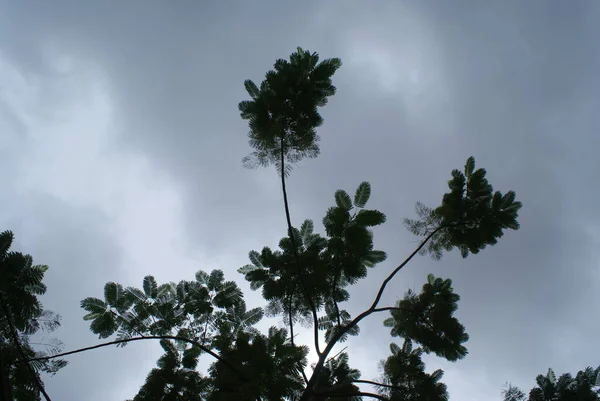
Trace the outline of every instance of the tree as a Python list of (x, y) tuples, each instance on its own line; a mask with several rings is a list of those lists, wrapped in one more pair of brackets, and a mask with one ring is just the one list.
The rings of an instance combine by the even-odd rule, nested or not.
[[(600, 400), (600, 387), (598, 381), (600, 373), (600, 367), (595, 369), (591, 367), (587, 367), (586, 369), (579, 371), (575, 377), (568, 373), (563, 374), (557, 378), (553, 370), (550, 367), (546, 375), (538, 375), (536, 378), (536, 386), (530, 390), (528, 400), (531, 401), (596, 401)], [(518, 387), (509, 385), (508, 389), (502, 391), (504, 401), (524, 401), (526, 398), (525, 393), (521, 391)]]
[(502, 391), (502, 396), (504, 401), (524, 401), (526, 400), (526, 396), (525, 394), (520, 388), (509, 383), (507, 383), (505, 387)]
[(11, 401), (25, 401), (40, 400), (40, 394), (49, 400), (40, 377), (40, 372), (54, 374), (68, 363), (59, 359), (24, 362), (26, 360), (60, 352), (62, 344), (57, 338), (50, 341), (45, 351), (34, 350), (30, 337), (40, 330), (51, 332), (60, 326), (60, 316), (50, 311), (44, 309), (38, 298), (46, 292), (46, 286), (42, 283), (44, 274), (49, 267), (42, 265), (33, 265), (31, 256), (9, 251), (14, 239), (13, 232), (5, 231), (0, 234), (0, 400)]
[[(117, 335), (113, 341), (62, 355), (113, 345), (123, 346), (134, 341), (159, 340), (164, 352), (134, 400), (286, 400), (314, 401), (353, 400), (368, 397), (385, 400), (448, 400), (446, 386), (440, 382), (443, 372), (426, 373), (421, 355), (429, 352), (454, 362), (466, 356), (467, 332), (453, 315), (460, 297), (453, 291), (451, 280), (429, 275), (420, 293), (409, 292), (394, 306), (379, 306), (383, 291), (397, 273), (419, 253), (429, 253), (438, 260), (444, 252), (456, 248), (466, 257), (496, 243), (506, 229), (518, 230), (517, 218), (521, 203), (516, 201), (514, 192), (494, 192), (483, 169), (475, 169), (475, 159), (470, 157), (462, 170), (454, 170), (441, 204), (433, 209), (417, 203), (417, 219), (405, 221), (407, 228), (423, 239), (417, 249), (392, 271), (382, 283), (373, 302), (366, 310), (353, 318), (342, 306), (350, 297), (349, 288), (387, 259), (386, 252), (374, 248), (372, 228), (387, 221), (384, 213), (366, 207), (371, 195), (371, 184), (360, 182), (352, 197), (344, 190), (335, 191), (333, 205), (324, 213), (322, 233), (315, 232), (315, 224), (308, 218), (298, 228), (292, 225), (286, 188), (291, 165), (306, 157), (315, 157), (319, 154), (317, 128), (324, 122), (318, 111), (335, 92), (331, 77), (341, 65), (340, 59), (328, 59), (319, 63), (319, 55), (299, 48), (286, 60), (277, 60), (259, 87), (248, 79), (244, 84), (251, 99), (239, 103), (241, 117), (249, 121), (249, 135), (252, 153), (242, 160), (245, 167), (275, 166), (281, 181), (288, 234), (280, 240), (276, 250), (266, 246), (249, 252), (250, 263), (238, 269), (254, 290), (261, 290), (266, 306), (247, 309), (242, 292), (235, 282), (226, 280), (222, 271), (197, 272), (194, 279), (158, 284), (152, 275), (144, 277), (141, 288), (127, 287), (111, 281), (104, 286), (104, 298), (89, 297), (80, 302), (92, 331), (102, 339)], [(380, 381), (360, 380), (360, 371), (350, 366), (348, 352), (343, 351), (331, 356), (335, 346), (360, 333), (359, 325), (365, 318), (383, 312), (391, 314), (385, 323), (392, 335), (404, 338), (403, 346), (391, 345), (391, 355), (381, 363), (382, 376)], [(313, 363), (310, 378), (306, 375), (309, 347), (295, 343), (294, 332), (298, 323), (312, 327), (317, 360)], [(279, 318), (285, 326), (272, 326), (265, 334), (253, 327), (264, 315)], [(214, 360), (205, 376), (196, 371), (198, 357), (208, 353)], [(374, 386), (373, 392), (361, 391), (360, 384)]]

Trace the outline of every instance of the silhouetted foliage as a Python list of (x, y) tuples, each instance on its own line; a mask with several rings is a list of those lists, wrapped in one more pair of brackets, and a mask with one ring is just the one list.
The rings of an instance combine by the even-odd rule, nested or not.
[[(299, 48), (286, 60), (278, 60), (259, 87), (248, 79), (244, 84), (251, 99), (239, 103), (241, 117), (249, 121), (251, 154), (243, 160), (247, 167), (275, 165), (281, 180), (287, 223), (287, 235), (280, 240), (277, 249), (268, 246), (248, 252), (250, 263), (238, 269), (254, 290), (260, 290), (267, 305), (248, 309), (237, 283), (226, 280), (221, 270), (197, 271), (194, 280), (160, 283), (151, 275), (143, 278), (140, 289), (111, 282), (105, 284), (103, 298), (89, 297), (80, 302), (91, 330), (100, 338), (117, 337), (109, 343), (70, 352), (74, 353), (112, 344), (123, 346), (132, 341), (159, 339), (164, 353), (133, 400), (279, 401), (284, 400), (316, 401), (357, 400), (367, 397), (386, 400), (415, 400), (444, 401), (449, 398), (440, 369), (426, 374), (421, 355), (429, 352), (453, 362), (468, 355), (464, 344), (468, 339), (465, 329), (453, 315), (458, 306), (459, 296), (452, 291), (451, 280), (430, 276), (419, 294), (410, 292), (394, 306), (378, 306), (386, 286), (419, 251), (428, 251), (438, 258), (446, 251), (458, 248), (465, 257), (497, 242), (506, 229), (518, 229), (517, 215), (521, 204), (515, 200), (515, 192), (494, 193), (482, 169), (475, 170), (475, 160), (469, 157), (463, 172), (454, 169), (449, 185), (451, 191), (442, 197), (441, 205), (431, 210), (418, 203), (418, 219), (405, 221), (410, 230), (422, 238), (421, 244), (406, 260), (393, 269), (381, 285), (373, 303), (363, 312), (353, 317), (342, 305), (350, 299), (350, 288), (387, 259), (386, 253), (375, 248), (372, 228), (386, 223), (385, 213), (366, 207), (372, 192), (369, 182), (361, 182), (352, 195), (341, 188), (334, 193), (334, 202), (322, 219), (323, 231), (318, 233), (312, 220), (306, 218), (299, 228), (292, 226), (286, 190), (286, 177), (290, 172), (290, 163), (319, 155), (317, 128), (324, 122), (318, 111), (336, 91), (331, 78), (342, 63), (336, 58), (320, 61), (317, 54)], [(391, 343), (391, 355), (381, 363), (382, 376), (380, 381), (362, 380), (360, 372), (350, 366), (347, 352), (331, 355), (335, 346), (360, 332), (359, 322), (383, 310), (392, 313), (384, 324), (392, 329), (392, 336), (403, 337), (403, 347)], [(294, 329), (298, 322), (312, 326), (317, 357), (309, 377), (306, 373), (309, 347), (295, 343)], [(266, 315), (279, 318), (284, 327), (271, 326), (264, 334), (254, 326)], [(205, 376), (196, 371), (199, 358), (208, 353), (213, 360)], [(372, 385), (375, 392), (364, 391), (359, 385)], [(321, 348), (321, 336), (326, 338)]]
[[(266, 246), (260, 251), (249, 251), (249, 263), (239, 269), (253, 290), (260, 290), (267, 306), (247, 310), (241, 291), (233, 281), (225, 281), (222, 271), (198, 272), (194, 281), (158, 284), (151, 275), (144, 278), (142, 288), (124, 288), (116, 283), (105, 284), (104, 299), (88, 298), (82, 301), (91, 330), (103, 339), (116, 333), (118, 339), (126, 340), (138, 336), (169, 336), (187, 340), (161, 340), (165, 353), (134, 400), (158, 399), (165, 400), (183, 396), (184, 391), (206, 400), (351, 400), (366, 396), (394, 400), (448, 400), (446, 386), (440, 382), (443, 372), (426, 373), (421, 358), (422, 352), (433, 353), (452, 362), (468, 354), (464, 344), (468, 339), (465, 329), (453, 316), (459, 297), (451, 288), (451, 281), (430, 275), (420, 294), (409, 293), (394, 307), (377, 308), (384, 286), (414, 255), (393, 271), (383, 284), (373, 306), (354, 318), (341, 305), (350, 299), (349, 287), (367, 276), (369, 270), (386, 260), (386, 252), (374, 248), (372, 227), (385, 223), (386, 217), (381, 211), (365, 208), (371, 195), (371, 184), (362, 181), (352, 196), (341, 188), (334, 195), (334, 205), (327, 210), (322, 221), (324, 233), (316, 233), (313, 221), (307, 218), (299, 228), (292, 227), (285, 184), (291, 163), (319, 154), (317, 128), (324, 122), (318, 111), (336, 91), (330, 79), (341, 65), (340, 59), (319, 60), (318, 54), (299, 49), (286, 60), (278, 60), (259, 87), (248, 79), (244, 84), (251, 99), (239, 103), (242, 118), (248, 120), (250, 144), (254, 150), (243, 162), (248, 167), (275, 165), (281, 178), (289, 234), (280, 240), (277, 249)], [(463, 256), (495, 244), (506, 229), (518, 230), (517, 213), (521, 205), (511, 190), (505, 195), (493, 191), (482, 169), (475, 170), (475, 160), (469, 157), (463, 172), (453, 170), (449, 193), (443, 196), (441, 205), (433, 210), (418, 204), (418, 220), (405, 221), (412, 232), (424, 238), (420, 247), (439, 258), (443, 250), (458, 248)], [(382, 362), (382, 382), (361, 381), (359, 371), (350, 367), (347, 352), (330, 358), (333, 347), (351, 335), (359, 335), (359, 322), (369, 314), (389, 310), (393, 316), (384, 322), (392, 329), (392, 335), (405, 338), (403, 347), (391, 344), (392, 355)], [(293, 336), (294, 324), (313, 325), (318, 356), (310, 378), (304, 376), (309, 348), (305, 345), (296, 345)], [(272, 326), (266, 336), (253, 327), (265, 314), (278, 317), (290, 330)], [(205, 377), (192, 372), (200, 355), (213, 350), (215, 359)], [(378, 394), (363, 392), (356, 384), (374, 384)], [(320, 331), (325, 337), (326, 347), (321, 351), (318, 338)], [(422, 346), (413, 350), (413, 342)]]
[(541, 374), (536, 377), (536, 386), (529, 391), (529, 397), (526, 398), (525, 393), (515, 386), (509, 385), (508, 388), (502, 391), (504, 401), (596, 401), (600, 400), (600, 367), (595, 369), (591, 367), (587, 367), (577, 373), (574, 378), (569, 372), (557, 377), (551, 367), (545, 376)]
[(31, 336), (41, 330), (51, 332), (60, 326), (60, 316), (50, 311), (44, 309), (38, 297), (46, 292), (46, 287), (42, 281), (48, 267), (44, 265), (33, 265), (32, 256), (9, 250), (15, 237), (11, 231), (0, 232), (0, 400), (31, 401), (40, 400), (43, 384), (40, 378), (40, 372), (54, 374), (68, 363), (61, 359), (25, 362), (29, 359), (59, 353), (63, 344), (55, 338), (48, 339), (44, 350), (35, 350), (30, 340)]
[(252, 80), (245, 80), (244, 85), (251, 99), (240, 102), (238, 106), (243, 119), (249, 120), (249, 142), (254, 151), (243, 160), (246, 167), (252, 168), (274, 164), (280, 173), (289, 173), (282, 161), (282, 153), (286, 162), (295, 163), (306, 157), (313, 158), (319, 155), (317, 128), (324, 122), (317, 109), (326, 105), (329, 97), (337, 92), (330, 79), (341, 65), (341, 60), (337, 58), (327, 59), (319, 62), (319, 56), (316, 52), (312, 53), (299, 47), (291, 56), (289, 60), (280, 59), (275, 62), (274, 69), (267, 72), (262, 83), (258, 87)]

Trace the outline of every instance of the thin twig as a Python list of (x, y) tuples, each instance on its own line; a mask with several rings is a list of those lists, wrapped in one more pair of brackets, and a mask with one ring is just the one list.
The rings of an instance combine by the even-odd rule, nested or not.
[[(294, 336), (294, 327), (293, 322), (292, 307), (292, 303), (293, 299), (291, 295), (289, 298), (288, 315), (289, 322), (290, 328), (290, 339), (291, 345), (295, 347)], [(301, 373), (306, 384), (308, 383), (308, 378), (303, 369)]]
[(330, 360), (334, 359), (347, 349), (348, 348), (347, 346), (345, 347), (335, 355), (334, 356), (330, 358)]
[(304, 281), (302, 275), (296, 243), (292, 226), (285, 182), (285, 154), (283, 137), (281, 140), (281, 180), (287, 224), (288, 226), (288, 234), (292, 244), (298, 277), (305, 297), (312, 313), (313, 318), (314, 334), (315, 348), (318, 355), (321, 356), (318, 334), (318, 319), (315, 305), (311, 298)]
[(19, 362), (27, 362), (52, 359), (60, 357), (79, 353), (112, 345), (114, 345), (136, 341), (154, 339), (163, 340), (174, 340), (186, 342), (195, 346), (196, 346), (213, 357), (238, 374), (242, 379), (247, 380), (247, 378), (230, 363), (222, 357), (196, 341), (188, 338), (175, 336), (146, 336), (144, 337), (134, 337), (127, 339), (123, 339), (95, 345), (70, 351), (49, 356), (39, 357), (24, 360)]
[(400, 388), (399, 387), (376, 382), (375, 381), (365, 380), (354, 380), (351, 382), (355, 383), (359, 383), (368, 384), (381, 387), (396, 389)]
[[(331, 296), (335, 307), (337, 320), (338, 330), (341, 326), (341, 323), (339, 306), (335, 298), (336, 288), (341, 278), (341, 263), (337, 265), (337, 266), (332, 287)], [(350, 222), (352, 222), (356, 216), (358, 212), (355, 212), (349, 221), (345, 223), (344, 227), (342, 230), (342, 235), (344, 234)]]
[(399, 310), (397, 311), (404, 310), (403, 308), (395, 307), (380, 307), (382, 308), (377, 308), (372, 310), (373, 313), (387, 311), (394, 311)]

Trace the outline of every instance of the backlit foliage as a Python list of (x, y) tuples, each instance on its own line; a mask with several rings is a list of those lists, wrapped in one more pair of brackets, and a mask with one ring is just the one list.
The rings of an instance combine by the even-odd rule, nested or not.
[(569, 373), (562, 374), (558, 378), (551, 367), (544, 376), (541, 374), (536, 377), (536, 386), (530, 390), (528, 397), (518, 387), (510, 385), (502, 391), (504, 401), (600, 401), (600, 367), (595, 369), (590, 366), (585, 369), (580, 371), (574, 376)]
[(25, 362), (23, 356), (28, 359), (59, 353), (63, 345), (58, 339), (52, 338), (47, 339), (42, 347), (32, 343), (31, 336), (41, 331), (52, 332), (60, 326), (61, 316), (44, 308), (38, 297), (46, 293), (46, 287), (43, 282), (44, 274), (49, 268), (44, 265), (33, 265), (32, 256), (9, 250), (14, 240), (13, 232), (5, 231), (0, 234), (0, 389), (3, 393), (0, 397), (6, 397), (10, 400), (21, 401), (31, 401), (40, 400), (39, 384), (41, 384), (40, 373), (53, 375), (68, 363), (61, 359)]
[[(366, 208), (373, 189), (368, 182), (361, 182), (352, 195), (341, 188), (334, 193), (332, 206), (327, 209), (319, 227), (309, 218), (298, 227), (292, 226), (285, 187), (291, 164), (319, 155), (317, 128), (324, 122), (318, 111), (336, 91), (331, 78), (342, 63), (337, 58), (320, 61), (317, 54), (299, 48), (286, 60), (278, 60), (259, 86), (248, 80), (243, 84), (251, 99), (238, 104), (242, 119), (248, 120), (251, 154), (243, 160), (247, 167), (275, 165), (280, 176), (288, 225), (285, 236), (277, 244), (250, 251), (248, 264), (238, 269), (253, 291), (260, 291), (265, 303), (264, 307), (248, 309), (241, 290), (234, 281), (226, 281), (222, 271), (198, 272), (193, 280), (158, 284), (152, 276), (144, 277), (141, 288), (126, 288), (114, 282), (106, 283), (103, 299), (90, 297), (81, 302), (92, 331), (101, 338), (113, 336), (124, 341), (145, 337), (160, 338), (164, 353), (134, 400), (177, 400), (181, 399), (271, 401), (292, 400), (311, 401), (356, 400), (367, 397), (383, 399), (445, 401), (448, 397), (441, 370), (426, 374), (421, 355), (428, 352), (453, 362), (467, 356), (465, 329), (454, 316), (460, 297), (452, 291), (451, 280), (429, 276), (420, 294), (409, 293), (394, 306), (378, 306), (386, 284), (414, 255), (397, 267), (382, 265), (388, 255), (375, 247), (373, 229), (386, 222), (386, 215), (378, 210)], [(513, 192), (493, 192), (483, 169), (475, 170), (475, 160), (469, 157), (463, 171), (455, 170), (440, 206), (433, 209), (418, 204), (418, 219), (406, 221), (408, 228), (424, 239), (420, 248), (439, 258), (443, 252), (457, 248), (465, 257), (497, 242), (506, 229), (518, 230), (517, 213), (521, 206)], [(350, 366), (348, 352), (332, 353), (336, 345), (360, 333), (359, 323), (370, 315), (389, 310), (392, 317), (384, 321), (394, 335), (404, 338), (403, 346), (390, 345), (391, 354), (382, 364), (382, 379), (376, 383), (360, 380), (360, 371)], [(350, 288), (368, 275), (373, 268), (390, 272), (373, 304), (362, 313), (353, 317), (344, 307), (350, 298)], [(317, 355), (310, 376), (306, 376), (309, 346), (297, 344), (293, 334), (299, 323), (313, 326)], [(265, 315), (278, 318), (279, 324), (262, 333), (255, 326)], [(196, 373), (198, 359), (207, 355), (213, 360), (205, 376)], [(375, 387), (369, 392), (363, 388), (369, 384)], [(319, 348), (323, 336), (326, 344)]]

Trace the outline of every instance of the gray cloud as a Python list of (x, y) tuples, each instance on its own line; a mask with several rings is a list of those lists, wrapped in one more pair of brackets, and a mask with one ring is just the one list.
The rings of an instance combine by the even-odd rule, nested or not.
[[(324, 57), (341, 57), (345, 64), (334, 80), (339, 90), (325, 110), (320, 159), (301, 162), (289, 180), (294, 225), (307, 217), (319, 222), (338, 187), (353, 191), (361, 180), (370, 180), (374, 187), (372, 205), (389, 215), (386, 227), (376, 231), (376, 245), (389, 252), (389, 260), (355, 288), (355, 294), (374, 294), (379, 280), (416, 245), (400, 224), (418, 199), (435, 206), (443, 192), (451, 169), (459, 167), (473, 154), (498, 190), (515, 189), (524, 206), (519, 233), (508, 233), (499, 245), (465, 261), (451, 254), (438, 263), (421, 258), (398, 277), (384, 300), (391, 303), (409, 287), (419, 288), (428, 272), (452, 278), (462, 299), (459, 314), (471, 335), (469, 358), (453, 365), (430, 360), (429, 368), (445, 367), (452, 399), (495, 398), (505, 380), (531, 387), (535, 375), (552, 366), (559, 371), (573, 371), (599, 362), (589, 348), (599, 327), (590, 317), (598, 303), (597, 240), (589, 233), (598, 230), (596, 171), (600, 171), (598, 159), (592, 152), (599, 148), (598, 98), (600, 57), (595, 45), (600, 7), (594, 2), (459, 2), (440, 4), (414, 2), (365, 4), (340, 2), (294, 4), (290, 2), (219, 2), (219, 6), (184, 1), (175, 6), (155, 2), (133, 3), (6, 2), (0, 29), (0, 51), (27, 77), (59, 83), (54, 60), (63, 53), (101, 75), (111, 102), (114, 133), (113, 150), (123, 156), (141, 155), (181, 194), (182, 253), (203, 256), (196, 268), (219, 267), (240, 281), (234, 269), (245, 263), (246, 251), (274, 245), (285, 232), (283, 208), (274, 170), (243, 171), (239, 160), (248, 152), (245, 123), (238, 116), (237, 103), (246, 96), (241, 82), (248, 77), (258, 82), (276, 58), (288, 55), (298, 45), (317, 51)], [(98, 275), (109, 247), (121, 248), (118, 236), (105, 237), (101, 222), (88, 227), (90, 237), (76, 238), (89, 253), (76, 260), (89, 263), (82, 295), (61, 294), (56, 310), (74, 318), (68, 329), (87, 330), (75, 308), (82, 296), (99, 294), (105, 281), (118, 280), (124, 269)], [(351, 341), (351, 359), (369, 377), (376, 375), (376, 361), (386, 355), (389, 336), (375, 317), (363, 326), (364, 340)], [(107, 392), (85, 381), (85, 358), (79, 357), (81, 369), (62, 372), (53, 380), (63, 383), (80, 374), (77, 387), (101, 396)], [(164, 272), (158, 263), (122, 280), (140, 280), (148, 271), (176, 281), (193, 272), (191, 266)], [(58, 229), (69, 230), (69, 223), (45, 217), (57, 214), (40, 202), (36, 219)], [(143, 355), (129, 349), (93, 356), (99, 364), (133, 357)], [(4, 106), (1, 119), (15, 136), (23, 130)], [(136, 376), (131, 393), (146, 374), (120, 367), (113, 374)], [(371, 298), (357, 296), (350, 308), (357, 313)], [(12, 204), (5, 215), (23, 214), (24, 205)], [(69, 219), (79, 226), (85, 216), (69, 211)], [(65, 265), (66, 256), (55, 255), (51, 265)], [(55, 239), (48, 238), (45, 247), (54, 249)], [(258, 294), (247, 294), (252, 301), (259, 302)], [(58, 91), (47, 99), (66, 96)], [(23, 139), (7, 142), (12, 148)], [(364, 341), (376, 335), (377, 343)]]

